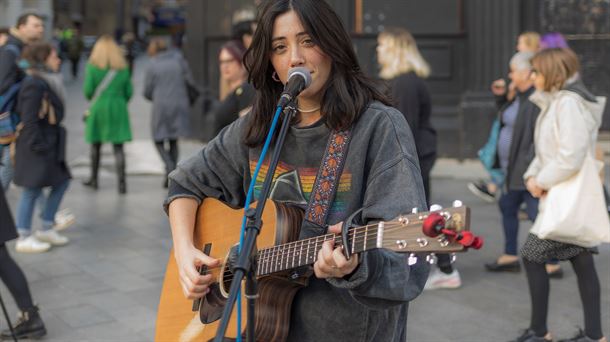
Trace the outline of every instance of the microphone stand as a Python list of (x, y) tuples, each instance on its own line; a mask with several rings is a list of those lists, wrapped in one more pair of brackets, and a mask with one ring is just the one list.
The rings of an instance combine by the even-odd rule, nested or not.
[(295, 102), (291, 101), (283, 108), (284, 116), (280, 132), (274, 145), (274, 149), (268, 171), (264, 181), (262, 189), (257, 202), (256, 208), (246, 208), (246, 215), (247, 219), (245, 240), (239, 255), (237, 263), (234, 266), (234, 277), (232, 281), (228, 297), (214, 341), (217, 342), (222, 342), (225, 335), (233, 308), (237, 299), (242, 280), (247, 275), (246, 280), (247, 316), (247, 324), (246, 333), (247, 341), (255, 342), (255, 302), (258, 295), (257, 291), (256, 272), (257, 263), (254, 254), (256, 243), (256, 239), (262, 227), (262, 215), (266, 201), (270, 192), (273, 178), (279, 159), (282, 147), (284, 142), (292, 120), (297, 111)]

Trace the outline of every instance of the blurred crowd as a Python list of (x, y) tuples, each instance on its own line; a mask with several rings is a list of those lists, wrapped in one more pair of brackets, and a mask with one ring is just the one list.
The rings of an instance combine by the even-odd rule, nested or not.
[[(519, 249), (518, 238), (520, 219), (538, 223), (539, 205), (548, 192), (581, 169), (586, 158), (601, 156), (595, 145), (605, 102), (588, 91), (579, 74), (579, 60), (560, 33), (525, 32), (517, 37), (516, 52), (509, 59), (509, 74), (494, 81), (490, 87), (498, 105), (488, 141), (478, 154), (490, 178), (469, 184), (469, 189), (484, 200), (498, 203), (504, 234), (503, 249), (497, 258), (481, 266), (489, 272), (526, 272), (532, 303), (531, 325), (514, 341), (551, 341), (552, 337), (546, 326), (548, 308), (549, 278), (562, 279), (561, 261), (570, 261), (576, 273), (585, 317), (584, 329), (569, 341), (605, 341), (601, 328), (600, 289), (593, 257), (597, 250), (578, 241), (553, 241), (529, 233), (524, 245)], [(16, 253), (38, 253), (69, 244), (69, 239), (60, 231), (74, 222), (75, 216), (67, 210), (60, 210), (63, 197), (69, 189), (72, 178), (66, 158), (66, 130), (62, 124), (66, 111), (66, 93), (60, 71), (61, 61), (70, 61), (72, 78), (77, 79), (85, 48), (80, 26), (54, 32), (52, 42), (43, 41), (44, 26), (41, 16), (29, 13), (21, 16), (13, 28), (0, 30), (0, 155), (0, 277), (9, 289), (21, 312), (13, 331), (2, 331), (2, 337), (35, 338), (45, 335), (46, 329), (34, 304), (23, 272), (10, 256), (5, 242), (16, 238)], [(256, 29), (256, 20), (250, 19), (234, 23), (232, 39), (223, 44), (218, 54), (220, 76), (219, 89), (214, 91), (197, 84), (181, 51), (171, 39), (153, 38), (148, 42), (149, 67), (145, 71), (143, 96), (152, 103), (151, 137), (165, 167), (162, 186), (168, 187), (168, 176), (176, 167), (179, 160), (179, 139), (187, 136), (191, 127), (191, 108), (198, 98), (205, 97), (205, 115), (214, 132), (219, 132), (250, 110), (255, 92), (242, 61)], [(118, 195), (128, 192), (124, 145), (132, 140), (128, 103), (133, 95), (132, 76), (135, 56), (133, 35), (126, 34), (120, 43), (108, 35), (99, 37), (87, 57), (82, 92), (91, 104), (83, 115), (86, 143), (90, 145), (90, 176), (81, 183), (95, 191), (102, 185), (99, 177), (101, 148), (104, 143), (112, 144), (115, 159)], [(437, 157), (436, 132), (431, 121), (432, 104), (426, 81), (432, 70), (422, 56), (412, 35), (402, 28), (386, 28), (377, 38), (378, 78), (384, 81), (397, 109), (403, 114), (413, 133), (428, 206), (431, 189), (430, 173)], [(439, 254), (436, 266), (429, 277), (425, 290), (460, 288), (462, 281), (450, 255)], [(12, 182), (21, 193), (17, 206), (12, 212), (4, 196)], [(34, 213), (39, 214), (41, 225), (32, 229)]]

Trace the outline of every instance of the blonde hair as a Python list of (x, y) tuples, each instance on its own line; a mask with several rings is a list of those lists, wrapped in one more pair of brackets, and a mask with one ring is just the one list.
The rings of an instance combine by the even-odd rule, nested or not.
[(380, 61), (381, 66), (380, 77), (384, 79), (391, 79), (401, 74), (413, 71), (420, 77), (425, 78), (430, 75), (430, 68), (428, 64), (421, 55), (418, 49), (414, 38), (407, 30), (400, 28), (390, 28), (379, 34), (379, 39), (385, 41), (388, 48), (385, 52), (386, 55), (383, 62)]
[(539, 33), (532, 31), (526, 31), (519, 35), (519, 38), (523, 38), (523, 40), (525, 44), (530, 50), (531, 51), (535, 52), (539, 50), (540, 48), (540, 40), (541, 38)]
[(117, 45), (112, 37), (108, 35), (102, 35), (96, 42), (93, 48), (88, 62), (101, 69), (111, 68), (109, 69), (119, 70), (127, 67), (127, 63), (120, 47)]
[(577, 56), (570, 48), (552, 48), (543, 50), (535, 55), (531, 61), (535, 72), (539, 73), (545, 78), (544, 87), (544, 91), (550, 92), (560, 90), (570, 78), (571, 78), (580, 70), (580, 64)]

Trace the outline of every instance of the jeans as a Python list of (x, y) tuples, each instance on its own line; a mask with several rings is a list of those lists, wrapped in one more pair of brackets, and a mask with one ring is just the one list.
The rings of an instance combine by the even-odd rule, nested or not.
[(5, 191), (8, 190), (8, 187), (13, 178), (14, 171), (12, 163), (10, 157), (10, 150), (9, 146), (0, 145), (0, 181), (1, 185)]
[[(37, 198), (41, 196), (43, 188), (23, 188), (22, 194), (18, 206), (16, 221), (18, 231), (20, 236), (27, 236), (31, 234), (31, 226), (34, 209)], [(69, 185), (70, 181), (69, 179), (52, 187), (48, 196), (44, 202), (44, 208), (42, 208), (42, 230), (47, 230), (52, 229), (54, 222), (54, 218), (65, 192)]]
[(526, 203), (526, 210), (529, 220), (533, 222), (535, 221), (538, 211), (538, 199), (534, 198), (527, 190), (507, 190), (509, 191), (503, 192), (499, 200), (499, 206), (502, 214), (502, 218), (505, 237), (505, 254), (517, 256), (517, 242), (519, 223), (518, 213), (522, 203)]

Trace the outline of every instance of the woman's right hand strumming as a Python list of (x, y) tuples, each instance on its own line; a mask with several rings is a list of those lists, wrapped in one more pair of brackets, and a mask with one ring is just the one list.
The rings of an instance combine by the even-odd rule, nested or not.
[(175, 246), (174, 255), (178, 268), (180, 281), (183, 292), (186, 298), (191, 299), (201, 298), (209, 292), (209, 285), (214, 282), (213, 276), (212, 274), (200, 275), (198, 268), (204, 265), (210, 267), (214, 267), (218, 265), (219, 261), (208, 256), (201, 251), (197, 249), (191, 244), (190, 246), (186, 245), (179, 248)]
[(180, 283), (184, 294), (188, 299), (194, 299), (203, 297), (209, 290), (209, 286), (214, 280), (212, 275), (200, 275), (197, 267), (205, 265), (209, 267), (214, 267), (219, 265), (219, 260), (211, 258), (196, 248), (193, 243), (193, 237), (195, 220), (198, 204), (194, 199), (188, 198), (179, 198), (172, 201), (169, 206), (169, 218), (171, 227), (174, 246), (174, 254), (179, 272)]

